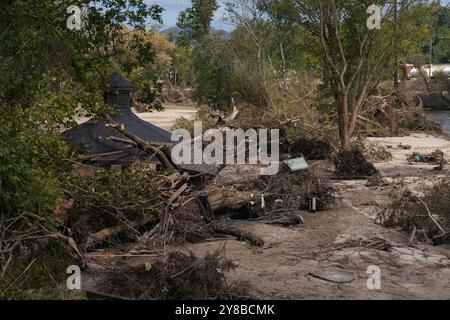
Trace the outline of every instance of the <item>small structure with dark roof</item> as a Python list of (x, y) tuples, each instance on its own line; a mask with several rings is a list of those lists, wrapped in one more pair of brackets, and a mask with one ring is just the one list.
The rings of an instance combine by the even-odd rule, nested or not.
[[(117, 130), (107, 125), (105, 120), (96, 121), (91, 120), (67, 132), (64, 135), (65, 140), (73, 145), (85, 148), (88, 158), (94, 161), (105, 164), (125, 164), (140, 159), (142, 160), (154, 158), (152, 154), (137, 147), (117, 141), (121, 139), (129, 140)], [(110, 89), (105, 95), (105, 99), (107, 103), (116, 107), (117, 111), (109, 115), (113, 120), (119, 124), (123, 124), (126, 129), (146, 141), (161, 142), (171, 143), (171, 136), (170, 132), (164, 130), (137, 117), (131, 110), (131, 94), (134, 88), (133, 84), (115, 71), (110, 77)], [(111, 137), (120, 138), (112, 141)]]

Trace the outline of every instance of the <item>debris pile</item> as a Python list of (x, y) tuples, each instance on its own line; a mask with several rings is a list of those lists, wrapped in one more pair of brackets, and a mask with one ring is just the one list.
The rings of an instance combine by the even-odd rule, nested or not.
[[(63, 233), (71, 237), (80, 249), (82, 259), (102, 250), (113, 248), (132, 256), (137, 252), (151, 251), (169, 253), (167, 257), (138, 268), (116, 265), (109, 269), (107, 279), (100, 291), (108, 297), (145, 299), (204, 299), (243, 298), (224, 282), (223, 273), (231, 268), (230, 262), (222, 259), (223, 251), (212, 254), (203, 259), (166, 249), (173, 245), (199, 242), (216, 237), (236, 239), (261, 248), (265, 244), (262, 239), (240, 227), (240, 223), (255, 223), (274, 224), (284, 227), (302, 224), (303, 220), (299, 213), (300, 209), (321, 210), (334, 201), (333, 190), (322, 177), (317, 176), (303, 157), (294, 159), (294, 166), (284, 167), (274, 176), (262, 176), (260, 165), (235, 165), (208, 167), (201, 165), (176, 165), (170, 157), (170, 146), (166, 140), (142, 136), (140, 132), (135, 130), (136, 120), (129, 109), (129, 103), (120, 106), (123, 118), (107, 115), (100, 122), (101, 131), (88, 130), (87, 155), (73, 157), (74, 169), (68, 176), (64, 202), (71, 205), (58, 213), (65, 226)], [(307, 159), (323, 159), (328, 157), (330, 146), (318, 140), (300, 140), (291, 150), (292, 154), (305, 155)], [(215, 126), (228, 125), (237, 114), (236, 108), (230, 118), (215, 114), (218, 120)], [(83, 143), (86, 132), (79, 127), (79, 131), (71, 131), (69, 135), (80, 137), (76, 142)], [(105, 142), (111, 148), (100, 154), (93, 151), (91, 146), (105, 146)], [(109, 100), (122, 101), (112, 94)], [(98, 122), (88, 124), (98, 129)]]
[(368, 178), (367, 183), (364, 185), (367, 187), (379, 187), (388, 186), (389, 184), (381, 175), (377, 175), (377, 174)]
[(378, 220), (384, 225), (389, 227), (398, 226), (411, 233), (410, 237), (411, 241), (415, 239), (433, 244), (438, 244), (450, 241), (449, 233), (450, 229), (450, 214), (448, 209), (450, 206), (450, 180), (447, 178), (439, 181), (432, 186), (426, 186), (421, 189), (419, 194), (414, 193), (408, 189), (404, 181), (402, 180), (394, 182), (391, 193), (394, 202), (388, 207), (382, 208), (378, 214)]
[(338, 153), (335, 157), (334, 162), (336, 169), (336, 174), (341, 177), (356, 178), (366, 178), (375, 175), (379, 174), (378, 170), (372, 164), (367, 161), (361, 151), (354, 149), (350, 151), (342, 151)]
[(171, 252), (165, 261), (148, 262), (138, 267), (131, 267), (114, 270), (102, 274), (103, 280), (93, 293), (99, 298), (108, 299), (112, 297), (127, 299), (148, 300), (152, 299), (165, 300), (174, 300), (193, 299), (197, 300), (224, 299), (248, 299), (248, 284), (239, 283), (228, 285), (225, 279), (225, 273), (236, 266), (231, 261), (224, 258), (224, 248), (222, 247), (211, 254), (206, 255), (205, 259), (199, 259), (191, 253), (188, 255), (178, 251)]
[(446, 164), (447, 162), (444, 157), (444, 153), (440, 150), (435, 150), (434, 152), (427, 154), (423, 154), (415, 152), (408, 156), (407, 159), (409, 163), (417, 162), (424, 163), (435, 164), (437, 165)]
[(384, 161), (388, 161), (392, 160), (392, 154), (387, 147), (382, 145), (378, 143), (365, 143), (363, 147), (363, 153), (366, 158), (372, 160)]

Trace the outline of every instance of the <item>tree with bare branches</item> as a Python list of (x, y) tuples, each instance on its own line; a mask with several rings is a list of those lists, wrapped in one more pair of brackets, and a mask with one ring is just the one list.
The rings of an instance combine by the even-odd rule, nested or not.
[(368, 8), (374, 4), (373, 0), (361, 0), (357, 1), (343, 0), (325, 0), (321, 1), (305, 0), (294, 0), (298, 13), (298, 23), (308, 32), (320, 41), (324, 64), (323, 79), (325, 87), (334, 97), (338, 116), (339, 134), (341, 149), (346, 150), (351, 150), (351, 138), (355, 131), (357, 120), (363, 109), (367, 98), (380, 82), (389, 77), (395, 71), (395, 66), (401, 62), (398, 53), (402, 46), (406, 46), (412, 41), (419, 41), (418, 37), (423, 33), (423, 25), (419, 25), (414, 29), (416, 18), (412, 16), (416, 7), (421, 6), (422, 1), (408, 0), (398, 2), (397, 19), (394, 19), (394, 1), (375, 1), (375, 5), (380, 7), (381, 29), (368, 27), (368, 20), (371, 16)]

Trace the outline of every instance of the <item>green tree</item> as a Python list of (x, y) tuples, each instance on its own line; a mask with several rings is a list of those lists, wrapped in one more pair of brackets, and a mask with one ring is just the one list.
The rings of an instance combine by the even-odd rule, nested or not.
[(195, 79), (196, 83), (195, 92), (195, 97), (196, 101), (207, 104), (215, 109), (225, 110), (230, 106), (232, 95), (232, 79), (231, 56), (227, 49), (227, 44), (220, 37), (213, 35), (208, 35), (203, 38), (199, 45), (194, 48), (192, 64), (195, 71)]
[(192, 7), (186, 9), (179, 14), (177, 25), (181, 30), (181, 34), (178, 40), (180, 44), (189, 44), (195, 42), (200, 42), (204, 37), (210, 33), (211, 29), (211, 23), (214, 13), (218, 7), (216, 0), (192, 0)]
[(437, 38), (437, 42), (433, 50), (436, 63), (450, 63), (450, 7), (445, 7), (440, 5), (438, 10), (436, 22), (436, 27), (435, 34)]
[[(0, 210), (18, 214), (25, 210), (44, 212), (51, 205), (39, 205), (40, 200), (48, 197), (40, 196), (46, 190), (55, 185), (51, 180), (61, 167), (59, 163), (66, 149), (58, 138), (62, 128), (67, 128), (73, 125), (77, 109), (81, 107), (93, 114), (102, 113), (106, 107), (103, 103), (102, 94), (109, 74), (117, 63), (116, 55), (119, 44), (124, 43), (123, 28), (125, 23), (135, 29), (143, 29), (147, 19), (160, 19), (161, 9), (157, 6), (147, 6), (144, 1), (54, 1), (50, 0), (36, 1), (18, 1), (13, 0), (0, 2), (0, 74), (0, 114), (0, 155), (1, 189), (0, 196), (2, 204)], [(66, 12), (69, 5), (77, 4), (84, 10), (83, 27), (80, 31), (67, 29), (66, 22), (70, 14)], [(142, 64), (153, 59), (150, 43), (138, 38), (133, 43), (138, 53), (136, 60)], [(35, 192), (29, 192), (31, 187), (38, 189), (39, 184), (41, 188)], [(124, 69), (129, 67), (123, 64)]]
[[(319, 41), (321, 50), (320, 55), (324, 62), (323, 67), (323, 80), (329, 92), (335, 97), (338, 119), (340, 144), (343, 150), (349, 150), (351, 146), (351, 138), (355, 131), (357, 119), (364, 107), (367, 98), (379, 83), (395, 71), (396, 67), (405, 57), (400, 57), (398, 53), (407, 52), (406, 48), (415, 41), (420, 43), (427, 34), (427, 25), (413, 14), (426, 12), (426, 7), (422, 5), (420, 1), (408, 1), (408, 6), (404, 3), (399, 13), (397, 21), (393, 18), (394, 8), (391, 1), (372, 1), (326, 0), (322, 1), (304, 0), (295, 0), (300, 25)], [(367, 8), (374, 3), (382, 8), (382, 30), (368, 28), (367, 23), (368, 17)]]
[[(67, 145), (60, 139), (61, 132), (74, 125), (77, 111), (82, 107), (93, 115), (102, 114), (107, 109), (102, 96), (109, 73), (118, 66), (117, 50), (126, 40), (122, 34), (125, 25), (135, 30), (142, 30), (146, 21), (150, 19), (160, 20), (161, 9), (157, 6), (149, 6), (142, 0), (120, 1), (63, 0), (59, 1), (50, 0), (32, 1), (9, 0), (0, 2), (0, 221), (0, 242), (3, 248), (10, 246), (11, 251), (0, 253), (0, 291), (2, 295), (14, 294), (11, 285), (30, 262), (25, 259), (11, 258), (20, 246), (30, 246), (29, 235), (35, 239), (46, 236), (57, 227), (53, 212), (63, 191), (64, 173), (71, 169), (64, 159), (70, 156)], [(69, 15), (66, 9), (71, 5), (79, 5), (84, 11), (82, 30), (69, 30), (66, 25)], [(136, 39), (139, 63), (152, 60), (151, 47), (141, 39)], [(28, 271), (38, 274), (44, 266), (36, 261)], [(10, 276), (2, 274), (10, 262), (17, 266)], [(121, 65), (121, 69), (126, 69), (127, 65)], [(20, 283), (27, 282), (21, 278)], [(33, 240), (35, 244), (41, 243)]]
[[(181, 12), (179, 16), (177, 25), (181, 28), (181, 33), (177, 40), (179, 46), (186, 47), (192, 47), (192, 58), (191, 62), (194, 73), (195, 85), (195, 90), (194, 97), (197, 102), (207, 104), (214, 108), (224, 109), (230, 105), (232, 93), (231, 88), (231, 63), (230, 56), (227, 52), (227, 46), (223, 39), (218, 35), (211, 34), (211, 23), (215, 11), (217, 10), (218, 6), (215, 0), (192, 0), (192, 7)], [(184, 61), (180, 59), (178, 61)]]

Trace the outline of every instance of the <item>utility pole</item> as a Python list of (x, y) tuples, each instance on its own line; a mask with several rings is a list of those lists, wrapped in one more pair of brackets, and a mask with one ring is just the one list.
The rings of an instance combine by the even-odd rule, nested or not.
[(433, 46), (433, 35), (431, 35), (430, 38), (430, 42), (429, 59), (429, 76), (431, 79), (432, 73), (432, 62)]
[[(394, 80), (394, 92), (398, 92), (399, 83), (398, 85), (399, 75), (399, 67), (397, 49), (397, 42), (396, 44), (394, 54), (395, 67)], [(394, 0), (394, 16), (395, 32), (395, 36), (397, 36), (398, 26), (398, 0)]]

